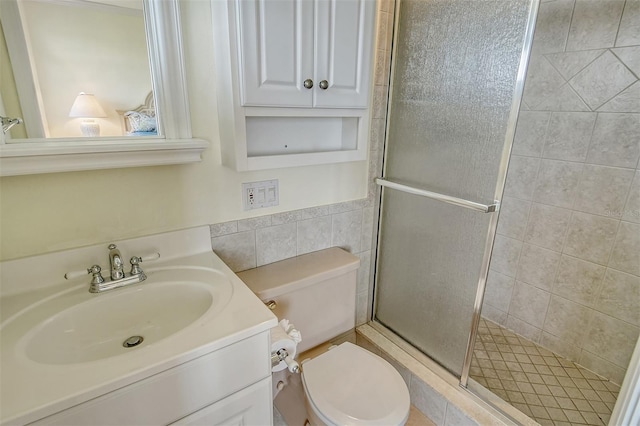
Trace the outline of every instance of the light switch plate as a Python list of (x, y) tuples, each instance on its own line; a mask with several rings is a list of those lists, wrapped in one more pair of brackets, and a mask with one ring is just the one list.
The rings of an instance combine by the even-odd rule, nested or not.
[(272, 180), (255, 182), (243, 183), (242, 188), (243, 208), (245, 211), (255, 209), (273, 206), (277, 206), (279, 203), (279, 192), (278, 179)]

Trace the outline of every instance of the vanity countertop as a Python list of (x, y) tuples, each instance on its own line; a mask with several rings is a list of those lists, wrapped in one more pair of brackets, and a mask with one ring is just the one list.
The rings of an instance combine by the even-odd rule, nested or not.
[[(97, 294), (88, 293), (89, 275), (68, 281), (62, 278), (65, 272), (85, 269), (95, 261), (105, 263), (107, 256), (106, 244), (16, 260), (1, 262), (0, 310), (2, 322), (0, 326), (0, 424), (25, 424), (55, 413), (184, 363), (269, 329), (277, 324), (277, 319), (230, 269), (211, 250), (208, 226), (186, 230), (117, 242), (123, 256), (142, 255), (156, 251), (161, 253), (162, 259), (143, 265), (148, 277), (145, 282)], [(50, 321), (49, 315), (37, 312), (56, 301), (71, 297), (74, 301), (96, 303), (111, 294), (131, 291), (154, 284), (154, 279), (169, 270), (172, 274), (184, 270), (207, 271), (221, 276), (228, 288), (221, 308), (208, 311), (186, 327), (164, 338), (140, 345), (129, 352), (84, 362), (59, 363), (46, 363), (34, 360), (25, 350), (25, 341), (37, 328)], [(96, 324), (102, 319), (95, 317)]]

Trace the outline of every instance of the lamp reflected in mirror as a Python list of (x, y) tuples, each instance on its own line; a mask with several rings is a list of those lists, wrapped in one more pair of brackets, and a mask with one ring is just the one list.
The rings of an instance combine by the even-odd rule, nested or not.
[(93, 94), (88, 94), (84, 92), (80, 92), (74, 102), (69, 113), (69, 117), (74, 118), (83, 118), (80, 125), (81, 130), (83, 137), (96, 137), (100, 136), (100, 125), (94, 120), (97, 118), (106, 118), (107, 116), (104, 110), (98, 102)]

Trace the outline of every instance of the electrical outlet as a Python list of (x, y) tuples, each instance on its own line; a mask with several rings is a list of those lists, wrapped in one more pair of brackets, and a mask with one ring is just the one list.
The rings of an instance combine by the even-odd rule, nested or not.
[(279, 191), (278, 180), (270, 180), (266, 181), (252, 182), (242, 184), (242, 189), (243, 207), (245, 211), (255, 209), (273, 206), (277, 206), (279, 203)]

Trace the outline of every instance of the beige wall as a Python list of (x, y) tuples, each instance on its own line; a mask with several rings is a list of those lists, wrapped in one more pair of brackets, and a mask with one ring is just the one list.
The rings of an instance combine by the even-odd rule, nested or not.
[[(204, 154), (202, 162), (192, 165), (137, 168), (13, 177), (0, 179), (0, 217), (1, 259), (9, 259), (90, 244), (160, 232), (363, 198), (367, 195), (367, 162), (360, 162), (238, 173), (221, 165), (217, 128), (211, 19), (208, 2), (182, 2), (187, 75), (190, 92), (193, 134), (212, 142)], [(241, 183), (278, 178), (280, 186), (280, 206), (243, 213), (241, 202)]]

